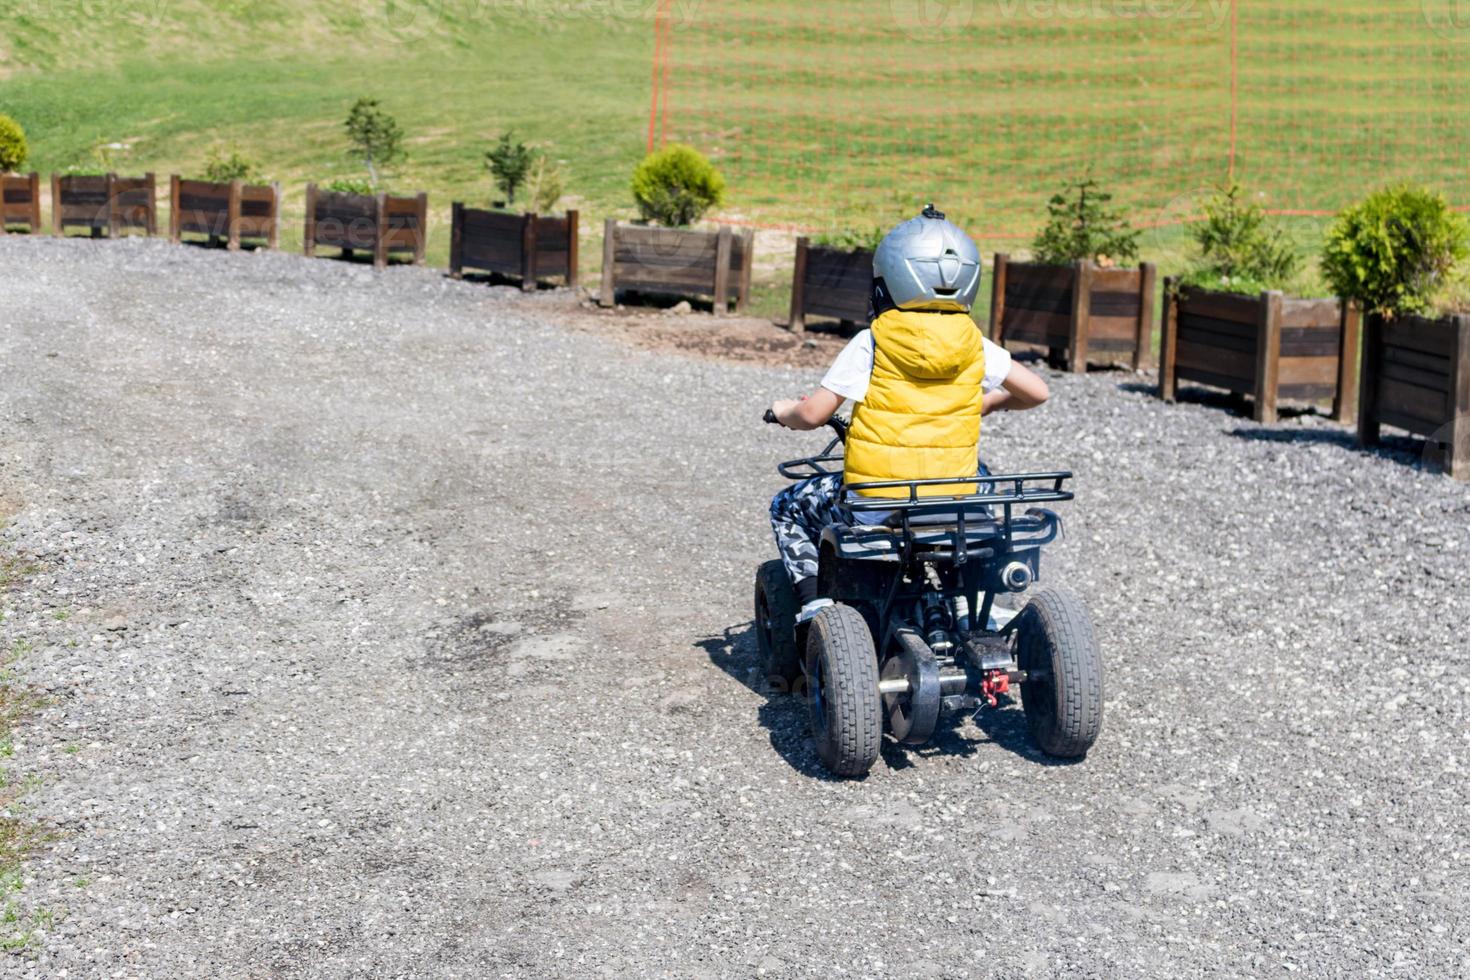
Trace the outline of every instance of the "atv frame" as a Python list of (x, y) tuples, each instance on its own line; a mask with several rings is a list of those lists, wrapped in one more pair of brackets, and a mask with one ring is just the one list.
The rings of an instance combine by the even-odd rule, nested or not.
[[(930, 741), (943, 714), (997, 708), (1018, 684), (1031, 734), (1046, 753), (1063, 758), (1084, 757), (1101, 730), (1102, 670), (1096, 637), (1084, 605), (1068, 591), (1039, 588), (1018, 615), (1008, 618), (994, 604), (999, 595), (1024, 593), (1040, 578), (1042, 549), (1062, 534), (1061, 518), (1041, 505), (1072, 500), (1068, 472), (993, 475), (983, 470), (973, 478), (860, 484), (845, 487), (844, 507), (855, 520), (823, 529), (819, 544), (818, 595), (834, 602), (808, 623), (796, 626), (794, 591), (780, 562), (767, 562), (756, 580), (756, 627), (763, 664), (769, 678), (805, 687), (818, 756), (839, 776), (863, 776), (876, 760), (883, 729), (904, 745)], [(834, 440), (818, 455), (779, 464), (781, 475), (792, 480), (837, 473), (847, 424), (833, 418)], [(880, 524), (863, 523), (862, 515), (874, 515)]]

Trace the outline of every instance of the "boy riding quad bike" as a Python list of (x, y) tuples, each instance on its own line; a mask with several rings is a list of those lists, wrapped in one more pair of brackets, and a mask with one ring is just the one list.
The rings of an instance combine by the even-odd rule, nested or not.
[[(968, 315), (979, 287), (981, 266), (973, 241), (931, 206), (888, 234), (875, 252), (871, 327), (851, 340), (811, 397), (775, 402), (765, 419), (802, 431), (830, 425), (838, 435), (821, 454), (777, 467), (796, 483), (773, 498), (770, 515), (781, 559), (761, 565), (755, 588), (756, 628), (763, 669), (773, 684), (789, 689), (804, 681), (817, 755), (835, 775), (862, 776), (876, 761), (885, 717), (893, 737), (910, 745), (929, 741), (942, 713), (995, 705), (1018, 683), (1030, 732), (1045, 752), (1065, 759), (1084, 756), (1101, 730), (1103, 668), (1087, 608), (1070, 592), (1040, 589), (1020, 613), (1002, 625), (996, 595), (1026, 591), (1039, 575), (1041, 548), (1059, 535), (1060, 519), (1038, 504), (1069, 500), (1068, 472), (994, 476), (977, 463), (981, 415), (1040, 406), (1049, 397), (1045, 382), (983, 337)], [(833, 417), (845, 399), (855, 404), (851, 425)]]

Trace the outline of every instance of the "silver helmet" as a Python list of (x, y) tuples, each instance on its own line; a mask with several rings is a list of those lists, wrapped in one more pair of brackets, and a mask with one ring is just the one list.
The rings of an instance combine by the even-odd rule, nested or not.
[(887, 234), (876, 250), (873, 262), (875, 302), (885, 290), (887, 302), (903, 310), (969, 311), (974, 303), (981, 281), (981, 261), (977, 247), (965, 233), (929, 204), (919, 216), (903, 222)]

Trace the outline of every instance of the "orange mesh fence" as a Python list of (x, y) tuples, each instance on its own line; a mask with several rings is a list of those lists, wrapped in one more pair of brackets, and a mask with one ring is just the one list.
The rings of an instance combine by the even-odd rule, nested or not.
[(1090, 169), (1141, 226), (1168, 225), (1189, 218), (1201, 196), (1233, 175), (1281, 213), (1330, 213), (1377, 185), (1400, 177), (1428, 183), (1462, 204), (1470, 203), (1470, 0), (779, 0), (658, 0), (649, 145), (686, 141), (714, 157), (731, 183), (725, 217), (814, 229), (867, 229), (908, 213), (932, 198), (983, 240), (1029, 239), (1044, 217), (1044, 200), (1068, 180)]

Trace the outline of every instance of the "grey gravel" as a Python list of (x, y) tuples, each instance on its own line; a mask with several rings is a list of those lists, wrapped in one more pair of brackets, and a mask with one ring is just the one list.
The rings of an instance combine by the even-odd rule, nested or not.
[(0, 549), (32, 558), (38, 572), (3, 596), (0, 642), (31, 644), (11, 669), (46, 696), (4, 762), (14, 778), (37, 776), (20, 806), (56, 832), (8, 900), (33, 941), (0, 963), (13, 976), (537, 976), (579, 973), (686, 976), (1464, 976), (1468, 973), (1470, 492), (1420, 465), (1407, 439), (1371, 455), (1353, 448), (1348, 431), (1310, 413), (1262, 428), (1210, 400), (1165, 406), (1130, 372), (1052, 377), (1054, 398), (1043, 411), (986, 420), (987, 456), (996, 470), (1071, 467), (1079, 495), (1045, 574), (1088, 598), (1109, 668), (1106, 731), (1085, 763), (1054, 766), (1030, 747), (1018, 707), (963, 724), (922, 752), (889, 747), (865, 782), (823, 779), (796, 700), (767, 694), (755, 676), (749, 605), (754, 566), (774, 553), (764, 518), (776, 461), (817, 441), (759, 424), (763, 405), (815, 383), (819, 371), (739, 364), (640, 349), (568, 323), (587, 315), (565, 293), (531, 297), (421, 270), (128, 243), (9, 239), (0, 251)]

